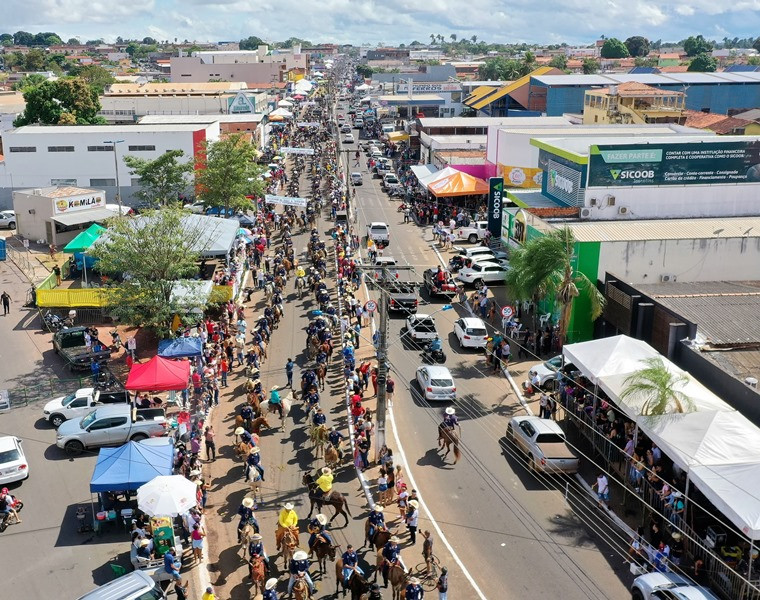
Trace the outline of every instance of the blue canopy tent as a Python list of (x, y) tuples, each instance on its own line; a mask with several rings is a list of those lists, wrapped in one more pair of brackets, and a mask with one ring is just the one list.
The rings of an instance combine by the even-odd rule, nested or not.
[(197, 357), (202, 355), (202, 340), (198, 337), (182, 337), (178, 338), (160, 341), (158, 345), (158, 355), (164, 358), (176, 358)]
[(131, 441), (124, 445), (116, 448), (101, 448), (90, 485), (91, 493), (109, 491), (113, 492), (134, 491), (157, 476), (162, 475), (173, 475), (173, 446), (169, 444), (158, 446), (147, 445)]

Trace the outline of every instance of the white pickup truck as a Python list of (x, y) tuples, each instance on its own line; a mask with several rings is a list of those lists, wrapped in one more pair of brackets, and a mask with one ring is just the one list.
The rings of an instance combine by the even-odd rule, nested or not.
[(43, 415), (45, 419), (57, 428), (65, 421), (84, 417), (99, 405), (104, 404), (127, 403), (129, 399), (128, 392), (122, 389), (117, 391), (101, 391), (91, 387), (79, 389), (71, 394), (55, 398), (46, 403), (43, 409)]
[(390, 233), (389, 226), (383, 222), (373, 222), (367, 225), (367, 238), (372, 240), (378, 248), (383, 248), (389, 246)]
[(462, 226), (455, 228), (454, 233), (457, 241), (466, 240), (471, 243), (475, 243), (486, 238), (488, 231), (488, 221), (478, 221), (476, 222), (472, 222), (467, 226)]

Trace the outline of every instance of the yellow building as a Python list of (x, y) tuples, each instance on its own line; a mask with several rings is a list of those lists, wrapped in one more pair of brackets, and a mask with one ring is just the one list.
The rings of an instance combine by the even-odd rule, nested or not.
[(665, 90), (635, 82), (626, 82), (618, 85), (585, 91), (584, 99), (583, 124), (648, 124), (671, 123), (682, 124), (686, 121), (685, 108), (685, 93)]

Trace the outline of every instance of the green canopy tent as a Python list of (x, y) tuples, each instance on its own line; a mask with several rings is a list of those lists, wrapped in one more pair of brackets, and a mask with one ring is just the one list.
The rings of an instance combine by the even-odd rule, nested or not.
[(106, 228), (94, 222), (89, 228), (79, 234), (64, 247), (64, 252), (76, 255), (81, 253), (83, 274), (84, 280), (84, 286), (87, 286), (87, 259), (86, 252), (104, 232)]

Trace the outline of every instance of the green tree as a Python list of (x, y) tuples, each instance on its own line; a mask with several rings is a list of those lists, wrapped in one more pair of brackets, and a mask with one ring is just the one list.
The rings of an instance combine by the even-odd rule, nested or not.
[(19, 81), (13, 85), (13, 89), (19, 91), (25, 91), (26, 89), (34, 87), (39, 85), (48, 80), (45, 75), (37, 73), (32, 73), (27, 75), (26, 75)]
[(430, 34), (431, 41), (431, 45), (434, 45), (436, 41), (436, 35), (434, 34)]
[(757, 37), (752, 44), (752, 49), (753, 47), (756, 51), (760, 52), (760, 37)]
[(470, 39), (473, 44), (476, 44), (477, 42), (478, 36), (476, 35), (472, 35)]
[(631, 57), (639, 57), (648, 55), (650, 50), (650, 44), (648, 39), (642, 36), (633, 36), (626, 39), (624, 43)]
[(34, 38), (33, 34), (23, 31), (18, 31), (13, 34), (14, 44), (22, 46), (29, 46), (33, 44)]
[(31, 124), (43, 124), (52, 125), (61, 123), (62, 116), (66, 114), (71, 115), (63, 120), (66, 124), (72, 119), (79, 124), (91, 124), (103, 122), (96, 114), (100, 109), (100, 104), (97, 93), (83, 80), (79, 78), (67, 78), (54, 81), (46, 81), (37, 86), (29, 88), (23, 92), (26, 103), (25, 111), (14, 121), (15, 128)]
[(59, 45), (63, 43), (61, 39), (58, 35), (53, 32), (41, 32), (34, 36), (33, 44), (38, 46), (42, 46)]
[(586, 58), (583, 60), (582, 69), (584, 74), (593, 74), (598, 72), (600, 68), (600, 62), (593, 58)]
[(696, 36), (691, 36), (684, 40), (683, 45), (684, 50), (687, 56), (696, 56), (700, 54), (712, 52), (713, 47), (713, 43), (707, 40), (701, 34)]
[(2, 33), (4, 34), (0, 34), (0, 43), (9, 42), (12, 44), (14, 39), (12, 34), (6, 33)]
[(239, 45), (240, 50), (257, 50), (259, 45), (266, 45), (266, 43), (260, 38), (256, 36), (249, 36), (248, 38), (240, 40)]
[(526, 51), (523, 57), (523, 61), (526, 65), (530, 65), (532, 69), (535, 62), (535, 55), (534, 53), (530, 51)]
[(640, 67), (658, 67), (658, 58), (654, 57), (651, 58), (647, 57), (636, 57), (634, 61), (635, 66)]
[(549, 66), (559, 69), (564, 70), (567, 68), (568, 59), (566, 55), (562, 54), (554, 55), (549, 63)]
[(200, 198), (206, 207), (224, 207), (225, 212), (251, 209), (252, 204), (246, 195), (262, 196), (265, 188), (260, 176), (266, 169), (255, 162), (256, 155), (254, 146), (241, 135), (236, 134), (212, 143), (205, 143), (199, 164), (196, 165), (196, 182)]
[(689, 64), (688, 71), (699, 72), (716, 72), (718, 64), (716, 59), (709, 54), (705, 53), (701, 53), (693, 58)]
[(653, 357), (641, 361), (646, 365), (642, 369), (628, 376), (624, 381), (624, 388), (621, 394), (622, 399), (630, 399), (641, 402), (640, 414), (644, 416), (660, 416), (668, 414), (690, 412), (693, 408), (693, 401), (680, 389), (690, 381), (685, 374), (673, 372), (667, 368), (661, 357)]
[(592, 320), (601, 316), (605, 301), (595, 284), (582, 273), (576, 271), (573, 265), (575, 258), (574, 253), (576, 241), (571, 230), (567, 226), (531, 240), (520, 248), (512, 250), (510, 258), (510, 268), (506, 281), (512, 298), (519, 301), (532, 301), (537, 304), (540, 300), (553, 298), (561, 307), (559, 333), (561, 345), (565, 343), (567, 335), (573, 302), (582, 293), (590, 302)]
[(130, 169), (132, 175), (139, 178), (140, 188), (137, 193), (141, 198), (152, 206), (165, 206), (177, 202), (180, 194), (186, 191), (189, 185), (188, 177), (193, 171), (193, 163), (186, 161), (180, 161), (184, 156), (184, 152), (180, 150), (169, 150), (154, 160), (150, 160), (128, 155), (124, 157), (124, 162)]
[(213, 231), (206, 230), (200, 225), (194, 225), (185, 212), (175, 207), (146, 212), (136, 217), (117, 217), (111, 220), (105, 241), (95, 244), (90, 252), (98, 259), (98, 270), (114, 279), (107, 287), (105, 295), (108, 311), (122, 323), (135, 326), (146, 326), (162, 334), (168, 334), (174, 314), (191, 316), (197, 314), (193, 309), (204, 310), (207, 301), (200, 296), (180, 299), (176, 293), (183, 280), (192, 279), (198, 272), (197, 262), (213, 236)]
[(629, 53), (628, 49), (623, 42), (616, 38), (608, 38), (605, 42), (601, 50), (601, 54), (602, 58), (624, 58), (629, 56)]
[(156, 45), (159, 43), (154, 38), (150, 37), (146, 37), (142, 39), (142, 44), (147, 45)]
[(92, 40), (87, 40), (85, 43), (86, 46), (96, 46), (104, 44), (104, 41), (101, 39), (96, 39)]
[(450, 36), (449, 36), (452, 42), (456, 42), (458, 36), (456, 35), (458, 34), (450, 34)]
[(104, 94), (105, 87), (116, 82), (110, 71), (99, 65), (87, 65), (74, 67), (71, 71), (71, 74), (84, 80), (100, 95)]
[(68, 45), (80, 45), (80, 40), (77, 38), (69, 38), (66, 43)]
[(26, 53), (25, 58), (25, 70), (30, 71), (44, 71), (47, 60), (46, 53), (42, 50), (38, 48), (33, 48)]
[(373, 68), (368, 65), (364, 64), (360, 64), (356, 66), (356, 72), (365, 79), (371, 77), (373, 73)]
[(133, 42), (129, 42), (126, 48), (125, 47), (125, 52), (131, 57), (133, 57), (138, 51), (140, 47), (139, 43)]

